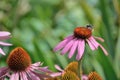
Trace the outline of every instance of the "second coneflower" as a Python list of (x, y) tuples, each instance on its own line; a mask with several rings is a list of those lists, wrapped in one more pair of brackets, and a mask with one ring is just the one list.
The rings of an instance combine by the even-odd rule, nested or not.
[(106, 56), (107, 54), (108, 56), (108, 53), (103, 46), (96, 41), (96, 39), (102, 41), (102, 42), (105, 40), (101, 39), (103, 38), (97, 37), (92, 36), (92, 26), (90, 25), (85, 26), (87, 27), (79, 27), (75, 28), (74, 33), (73, 35), (67, 37), (54, 48), (54, 51), (58, 51), (58, 50), (62, 49), (61, 54), (62, 55), (68, 52), (69, 51), (68, 57), (71, 58), (74, 54), (77, 49), (78, 52), (76, 58), (78, 60), (80, 60), (83, 55), (85, 47), (85, 43), (87, 43), (93, 51), (94, 50), (95, 50), (99, 47), (102, 49)]
[(7, 76), (10, 80), (44, 80), (45, 78), (49, 78), (50, 76), (48, 75), (52, 72), (46, 67), (39, 67), (43, 64), (39, 62), (32, 64), (31, 63), (31, 59), (27, 52), (22, 48), (20, 47), (18, 47), (14, 49), (9, 55), (7, 59), (7, 61), (8, 67), (6, 67), (0, 68), (0, 80), (4, 80)]
[[(57, 72), (50, 74), (52, 77), (60, 77), (60, 80), (83, 80), (88, 80), (88, 77), (86, 75), (82, 75), (81, 78), (81, 79), (78, 77), (78, 62), (74, 61), (74, 62), (69, 63), (65, 69), (63, 71), (63, 68), (62, 70), (60, 66), (56, 65), (55, 64), (55, 68), (59, 71), (61, 72)], [(80, 75), (80, 74), (79, 73), (79, 75)]]

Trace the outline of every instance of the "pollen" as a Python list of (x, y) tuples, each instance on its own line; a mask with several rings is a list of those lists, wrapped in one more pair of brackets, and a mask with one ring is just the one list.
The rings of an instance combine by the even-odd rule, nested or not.
[(74, 35), (76, 38), (80, 38), (84, 39), (89, 38), (92, 34), (92, 30), (86, 27), (76, 27), (74, 30)]
[(21, 71), (25, 70), (30, 66), (31, 62), (30, 56), (28, 54), (23, 48), (19, 47), (15, 48), (14, 50), (12, 50), (7, 59), (7, 63), (9, 67), (12, 71)]
[(88, 80), (104, 80), (99, 76), (101, 75), (99, 75), (95, 72), (91, 72), (88, 76)]

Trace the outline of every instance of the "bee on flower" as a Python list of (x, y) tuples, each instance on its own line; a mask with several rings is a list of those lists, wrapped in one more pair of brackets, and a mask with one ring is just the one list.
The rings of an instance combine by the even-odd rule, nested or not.
[(104, 47), (99, 43), (95, 40), (99, 40), (103, 42), (104, 42), (104, 39), (100, 38), (101, 37), (96, 37), (92, 35), (92, 26), (90, 25), (86, 25), (86, 27), (77, 27), (74, 29), (74, 33), (71, 35), (67, 37), (57, 45), (54, 49), (55, 52), (62, 49), (61, 54), (62, 55), (67, 54), (65, 53), (69, 52), (68, 55), (69, 58), (71, 58), (74, 54), (76, 50), (78, 52), (76, 56), (76, 59), (79, 60), (81, 59), (84, 53), (85, 47), (86, 42), (90, 47), (93, 51), (94, 50), (98, 49), (99, 46), (103, 51), (105, 54), (106, 55), (108, 55), (108, 53)]

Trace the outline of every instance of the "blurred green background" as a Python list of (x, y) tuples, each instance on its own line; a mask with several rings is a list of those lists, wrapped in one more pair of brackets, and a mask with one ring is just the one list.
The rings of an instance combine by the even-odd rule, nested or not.
[(101, 49), (97, 49), (99, 50), (93, 51), (87, 45), (86, 48), (85, 55), (83, 59), (83, 74), (87, 74), (92, 71), (96, 71), (101, 75), (104, 80), (120, 80), (120, 27), (120, 0), (0, 0), (0, 31), (7, 31), (11, 32), (12, 36), (12, 38), (7, 41), (13, 44), (13, 46), (9, 47), (1, 47), (3, 48), (7, 55), (7, 56), (4, 56), (0, 55), (0, 67), (5, 66), (6, 66), (6, 59), (7, 57), (11, 50), (18, 46), (20, 46), (27, 50), (27, 51), (30, 55), (33, 63), (36, 62), (40, 61), (44, 63), (43, 65), (45, 66), (49, 66), (50, 70), (56, 71), (54, 67), (55, 64), (58, 64), (63, 68), (67, 67), (65, 66), (72, 61), (75, 61), (75, 55), (72, 59), (68, 59), (67, 54), (63, 56), (62, 57), (59, 53), (61, 52), (54, 53), (56, 52), (53, 52), (53, 48), (62, 40), (67, 36), (73, 33), (74, 28), (78, 26), (85, 26), (86, 24), (90, 24), (94, 25), (94, 30), (93, 35), (101, 37), (105, 39), (105, 42), (103, 43), (100, 42), (107, 50), (109, 52), (109, 56), (105, 56)]

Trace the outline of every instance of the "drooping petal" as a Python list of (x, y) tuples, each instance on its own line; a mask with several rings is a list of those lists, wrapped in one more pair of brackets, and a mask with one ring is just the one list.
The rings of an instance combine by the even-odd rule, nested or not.
[(24, 72), (20, 72), (20, 80), (29, 80), (27, 78), (27, 74)]
[(74, 39), (72, 40), (66, 44), (61, 53), (61, 55), (65, 55), (63, 54), (67, 53), (74, 43)]
[(32, 66), (41, 66), (43, 64), (40, 62), (35, 62), (37, 63), (32, 64)]
[(62, 72), (58, 72), (50, 74), (51, 77), (57, 77), (62, 75)]
[(108, 55), (108, 53), (106, 49), (100, 44), (99, 45), (100, 47), (103, 51), (105, 55)]
[(52, 73), (52, 71), (48, 70), (48, 66), (47, 68), (45, 67), (40, 67), (36, 70), (39, 72), (48, 73)]
[(80, 60), (83, 55), (85, 47), (85, 41), (81, 39), (80, 41), (79, 39), (78, 46), (78, 53), (76, 57), (77, 60)]
[(37, 76), (37, 78), (38, 76), (40, 80), (44, 80), (46, 78), (53, 78), (48, 74), (42, 74), (41, 72), (41, 74), (34, 71), (30, 71)]
[(0, 40), (5, 40), (11, 38), (11, 36), (4, 36), (2, 37), (1, 35)]
[(82, 75), (82, 80), (88, 80), (88, 76), (86, 75)]
[(38, 77), (29, 70), (26, 72), (30, 79), (33, 80), (40, 80), (39, 77)]
[(69, 37), (65, 39), (57, 45), (54, 49), (54, 51), (57, 51), (63, 48), (67, 43), (68, 42), (74, 37), (72, 36)]
[(2, 67), (4, 68), (0, 68), (0, 78), (1, 78), (7, 74), (9, 70), (8, 67)]
[(104, 42), (104, 39), (100, 37), (93, 37), (96, 39), (102, 41), (100, 42)]
[(89, 39), (91, 43), (95, 46), (96, 50), (98, 48), (99, 44), (94, 38), (92, 35)]
[(75, 52), (78, 45), (78, 40), (74, 39), (74, 44), (72, 46), (68, 55), (69, 58), (71, 58)]
[(15, 74), (14, 73), (10, 76), (10, 80), (15, 80), (16, 78), (15, 79)]
[(19, 80), (19, 73), (16, 72), (14, 73), (10, 76), (10, 80)]
[(0, 37), (9, 36), (11, 33), (4, 31), (0, 31)]
[(40, 67), (42, 63), (38, 62), (33, 64), (30, 66), (31, 71), (32, 70), (37, 70), (41, 72), (52, 73), (52, 71), (48, 70), (48, 66), (44, 67)]
[(88, 44), (92, 50), (95, 50), (96, 48), (91, 42), (90, 40), (86, 39), (86, 40)]
[(60, 71), (63, 72), (64, 71), (63, 68), (62, 70), (60, 66), (56, 65), (55, 64), (55, 68)]
[(63, 75), (61, 74), (65, 72), (64, 71), (59, 65), (55, 65), (55, 68), (59, 71), (61, 72), (59, 72), (51, 73), (50, 76), (53, 77), (57, 77)]
[(3, 55), (5, 55), (4, 51), (0, 48), (0, 53)]
[(15, 73), (15, 80), (19, 80), (19, 73)]
[(0, 40), (0, 45), (5, 46), (11, 46), (13, 44), (2, 42)]
[(72, 35), (65, 37), (65, 39), (70, 39), (74, 37), (75, 36)]

